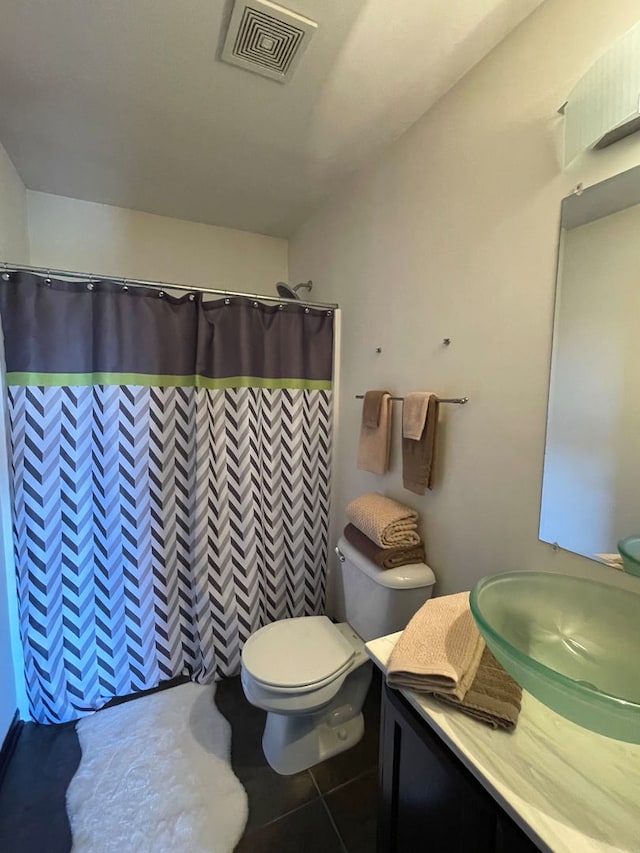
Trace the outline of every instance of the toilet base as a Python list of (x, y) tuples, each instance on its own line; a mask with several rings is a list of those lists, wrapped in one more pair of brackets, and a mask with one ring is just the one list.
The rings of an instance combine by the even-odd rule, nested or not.
[(280, 775), (290, 775), (304, 770), (354, 746), (362, 739), (364, 732), (364, 719), (361, 712), (345, 721), (332, 725), (325, 721), (319, 723), (314, 719), (315, 715), (285, 715), (269, 712), (262, 740), (263, 752), (270, 766)]
[(352, 747), (360, 741), (364, 733), (364, 719), (361, 712), (372, 677), (372, 662), (364, 659), (348, 675), (333, 700), (328, 704), (310, 713), (279, 713), (275, 711), (268, 711), (262, 742), (264, 754), (270, 766), (280, 775), (290, 775), (306, 769)]

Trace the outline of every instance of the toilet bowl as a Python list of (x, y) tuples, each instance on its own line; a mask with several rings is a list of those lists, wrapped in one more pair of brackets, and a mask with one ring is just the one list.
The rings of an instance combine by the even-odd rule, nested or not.
[(246, 698), (254, 705), (268, 712), (262, 742), (264, 754), (272, 768), (282, 775), (293, 774), (320, 762), (356, 744), (364, 734), (364, 721), (361, 711), (371, 679), (372, 665), (366, 654), (363, 641), (347, 623), (333, 624), (326, 616), (288, 618), (263, 627), (251, 636), (243, 649), (241, 679)]
[(259, 629), (246, 640), (242, 653), (241, 682), (248, 702), (268, 712), (262, 742), (265, 757), (273, 769), (284, 775), (300, 772), (355, 745), (365, 732), (362, 708), (372, 676), (372, 665), (366, 654), (365, 641), (402, 629), (418, 608), (430, 597), (435, 578), (430, 568), (423, 563), (387, 570), (378, 567), (341, 539), (336, 550), (342, 566), (347, 622), (334, 624), (325, 616), (295, 617), (274, 622)]

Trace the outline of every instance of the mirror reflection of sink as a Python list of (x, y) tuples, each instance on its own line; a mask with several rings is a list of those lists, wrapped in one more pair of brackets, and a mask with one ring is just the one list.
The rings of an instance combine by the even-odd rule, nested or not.
[(473, 589), (470, 598), (471, 609), (479, 629), (492, 653), (521, 686), (554, 711), (588, 729), (624, 741), (640, 743), (640, 594), (582, 578), (542, 572), (513, 572), (483, 578)]
[(640, 576), (640, 535), (636, 534), (627, 537), (618, 542), (617, 547), (622, 560), (624, 571), (635, 576)]

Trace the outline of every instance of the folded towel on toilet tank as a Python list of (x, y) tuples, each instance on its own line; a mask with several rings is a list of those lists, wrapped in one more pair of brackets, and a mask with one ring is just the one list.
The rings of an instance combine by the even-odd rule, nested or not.
[(397, 502), (378, 493), (368, 493), (350, 502), (346, 509), (346, 515), (350, 522), (381, 548), (400, 547), (407, 547), (421, 544), (421, 539), (417, 529), (418, 513), (410, 507)]
[(365, 557), (383, 569), (392, 569), (407, 565), (426, 562), (424, 545), (421, 541), (418, 545), (382, 548), (370, 539), (356, 527), (352, 524), (348, 524), (343, 531), (345, 539)]

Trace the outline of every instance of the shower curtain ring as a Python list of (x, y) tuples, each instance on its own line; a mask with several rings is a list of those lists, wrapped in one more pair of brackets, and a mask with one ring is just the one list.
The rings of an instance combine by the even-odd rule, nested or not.
[(47, 269), (47, 274), (45, 278), (45, 284), (48, 286), (52, 285), (51, 284), (50, 271), (51, 270)]
[(10, 275), (8, 271), (8, 266), (6, 262), (3, 263), (4, 271), (2, 277), (3, 280), (8, 281), (10, 280)]
[(127, 278), (123, 279), (122, 291), (124, 292), (128, 292), (129, 288), (127, 282)]

